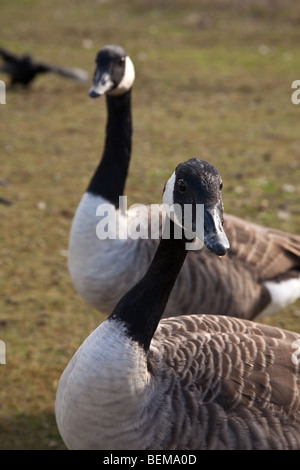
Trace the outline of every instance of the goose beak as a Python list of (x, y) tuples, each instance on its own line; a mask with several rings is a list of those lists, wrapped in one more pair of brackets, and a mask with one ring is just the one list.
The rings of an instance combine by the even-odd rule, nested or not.
[(97, 69), (95, 73), (94, 81), (93, 85), (89, 91), (89, 95), (91, 98), (95, 98), (105, 94), (105, 93), (109, 91), (114, 87), (114, 83), (111, 79), (110, 75), (106, 70), (104, 71), (100, 69)]
[(204, 243), (208, 249), (219, 256), (224, 256), (230, 248), (229, 242), (223, 228), (222, 219), (222, 212), (218, 204), (214, 206), (204, 206)]

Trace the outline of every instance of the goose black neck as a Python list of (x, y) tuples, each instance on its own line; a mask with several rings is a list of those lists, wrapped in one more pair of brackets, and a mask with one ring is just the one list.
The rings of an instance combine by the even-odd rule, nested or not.
[(121, 320), (127, 325), (130, 336), (148, 351), (152, 337), (163, 314), (177, 277), (187, 254), (185, 246), (187, 241), (183, 233), (180, 239), (174, 239), (174, 223), (168, 219), (166, 223), (170, 222), (170, 231), (171, 235), (169, 239), (162, 238), (152, 261), (145, 275), (119, 302), (110, 317), (116, 320)]
[(131, 151), (132, 123), (131, 110), (131, 90), (130, 90), (122, 95), (114, 96), (106, 95), (107, 111), (108, 114), (106, 128), (106, 135), (104, 149), (101, 161), (94, 174), (87, 189), (87, 192), (101, 196), (119, 208), (119, 196), (123, 195), (124, 188), (128, 171)]

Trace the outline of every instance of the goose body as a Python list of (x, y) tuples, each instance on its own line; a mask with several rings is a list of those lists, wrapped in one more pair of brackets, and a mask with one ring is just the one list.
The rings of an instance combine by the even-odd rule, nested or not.
[[(241, 319), (215, 315), (186, 315), (161, 319), (176, 279), (187, 255), (185, 238), (175, 240), (172, 230), (170, 239), (161, 239), (153, 259), (145, 275), (118, 303), (111, 314), (81, 345), (62, 374), (58, 385), (55, 408), (57, 424), (64, 442), (69, 449), (130, 449), (173, 450), (224, 449), (300, 449), (300, 377), (299, 372), (300, 336), (295, 333)], [(173, 195), (176, 200), (179, 192), (175, 183), (184, 175), (188, 191), (200, 196), (192, 200), (197, 204), (204, 204), (204, 242), (207, 248), (220, 256), (225, 254), (229, 246), (221, 225), (222, 215), (221, 195), (218, 189), (218, 174), (213, 167), (196, 159), (177, 166)], [(191, 167), (197, 167), (201, 187), (212, 176), (208, 195), (189, 178)], [(172, 223), (181, 225), (175, 216)], [(213, 201), (208, 197), (212, 192), (215, 196)], [(216, 209), (207, 214), (213, 204)]]
[[(72, 226), (68, 254), (68, 266), (74, 286), (83, 299), (96, 308), (107, 313), (113, 310), (117, 302), (128, 290), (128, 286), (132, 287), (142, 276), (146, 271), (158, 245), (158, 240), (154, 239), (142, 240), (133, 240), (127, 237), (123, 239), (115, 238), (99, 239), (96, 232), (100, 217), (95, 216), (98, 207), (105, 204), (109, 204), (108, 200), (102, 198), (86, 192), (83, 196), (79, 205)], [(121, 223), (127, 226), (136, 215), (127, 213), (119, 217)], [(144, 224), (148, 223), (147, 216)]]
[[(81, 200), (74, 216), (70, 234), (68, 264), (70, 274), (76, 290), (88, 303), (105, 314), (109, 314), (120, 299), (145, 273), (159, 243), (158, 239), (99, 240), (96, 231), (100, 218), (96, 214), (97, 208), (104, 204), (112, 204), (119, 210), (119, 196), (123, 195), (130, 160), (132, 131), (131, 100), (131, 92), (134, 79), (134, 65), (124, 49), (118, 46), (106, 46), (98, 53), (94, 84), (89, 94), (94, 97), (106, 94), (108, 116), (104, 149), (100, 163), (95, 172), (88, 187)], [(190, 251), (181, 270), (163, 316), (199, 313), (213, 313), (250, 319), (262, 314), (274, 313), (300, 298), (300, 237), (295, 235), (257, 225), (225, 213), (224, 217), (226, 231), (232, 248), (224, 259), (212, 257), (206, 247), (197, 251)], [(133, 213), (126, 213), (122, 219), (125, 225), (126, 217), (131, 220), (135, 217)], [(148, 227), (150, 217), (145, 217), (143, 224)], [(166, 215), (162, 206), (162, 221)]]
[[(299, 382), (299, 373), (290, 358), (295, 351), (291, 345), (300, 338), (294, 333), (236, 318), (210, 315), (191, 315), (162, 319), (154, 336), (148, 354), (130, 340), (119, 324), (108, 320), (101, 324), (83, 344), (72, 359), (61, 379), (57, 397), (57, 418), (59, 429), (68, 449), (144, 449), (167, 450), (185, 449), (275, 450), (300, 449)], [(107, 378), (108, 369), (112, 376)]]

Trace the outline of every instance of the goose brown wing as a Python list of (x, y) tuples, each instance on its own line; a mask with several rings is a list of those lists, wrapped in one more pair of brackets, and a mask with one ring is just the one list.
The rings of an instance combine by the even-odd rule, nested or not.
[(272, 280), (279, 276), (283, 276), (295, 270), (300, 274), (300, 237), (296, 235), (251, 223), (238, 218), (231, 215), (225, 214), (224, 219), (224, 226), (230, 242), (231, 248), (231, 256), (235, 256), (249, 265), (254, 267), (261, 281), (262, 280)]
[[(300, 448), (300, 390), (299, 367), (292, 359), (294, 342), (299, 340), (300, 336), (291, 332), (234, 318), (193, 315), (189, 317), (178, 317), (162, 320), (154, 337), (153, 356), (152, 367), (159, 371), (160, 363), (168, 364), (159, 372), (163, 377), (162, 383), (166, 384), (172, 397), (172, 412), (176, 418), (172, 432), (168, 439), (182, 430), (187, 448), (197, 448), (197, 441), (202, 448), (253, 448), (257, 449), (270, 448)], [(163, 361), (156, 361), (159, 356)]]

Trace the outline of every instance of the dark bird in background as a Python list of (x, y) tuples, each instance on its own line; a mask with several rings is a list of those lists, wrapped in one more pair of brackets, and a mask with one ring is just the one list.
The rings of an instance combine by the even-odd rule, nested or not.
[(12, 203), (4, 198), (0, 196), (0, 204), (9, 205), (13, 204)]
[[(8, 205), (12, 205), (12, 203), (6, 199), (4, 197), (0, 196), (0, 204)], [(8, 185), (7, 181), (4, 181), (6, 180), (0, 178), (0, 186), (6, 186)]]
[(64, 77), (84, 82), (90, 81), (89, 75), (83, 69), (74, 68), (60, 67), (39, 62), (34, 62), (31, 56), (27, 54), (26, 55), (18, 56), (0, 47), (0, 57), (2, 57), (3, 62), (3, 66), (0, 66), (0, 72), (2, 71), (10, 76), (10, 86), (13, 86), (17, 84), (21, 84), (26, 87), (35, 79), (38, 74), (50, 72), (50, 73), (54, 73)]

